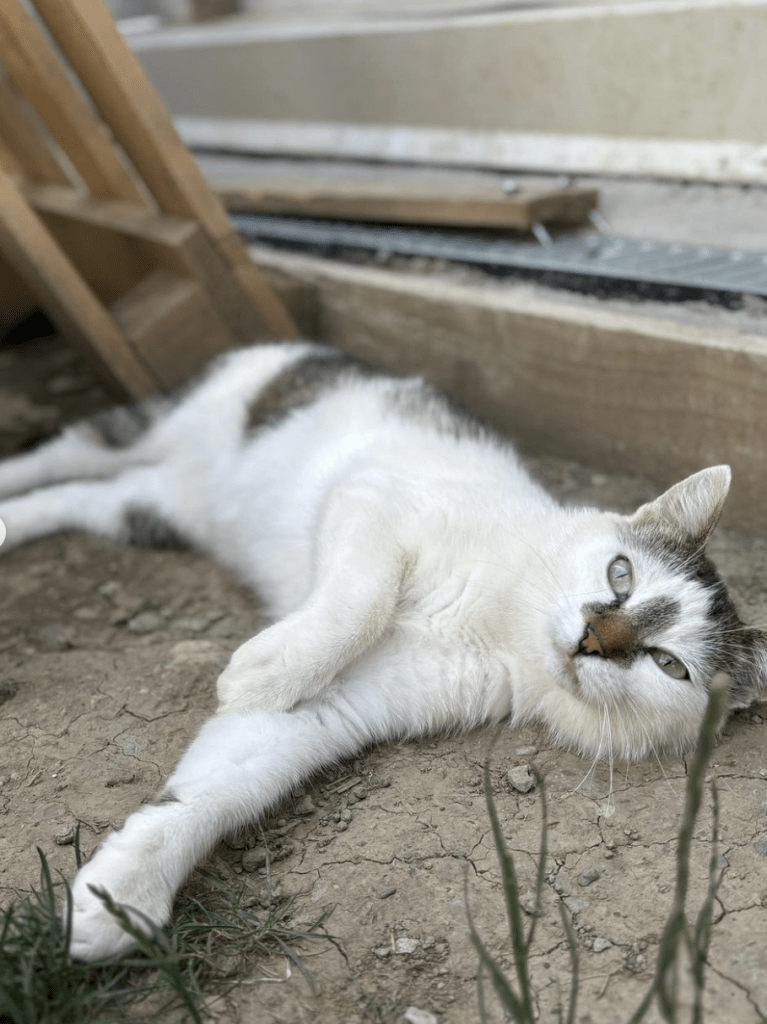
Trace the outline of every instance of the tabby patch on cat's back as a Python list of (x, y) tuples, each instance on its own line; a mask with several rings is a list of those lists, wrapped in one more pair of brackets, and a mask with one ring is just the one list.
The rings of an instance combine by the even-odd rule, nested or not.
[(167, 921), (178, 886), (221, 836), (256, 819), (312, 773), (374, 743), (495, 722), (538, 723), (560, 744), (594, 759), (640, 758), (687, 748), (695, 741), (713, 678), (727, 674), (729, 708), (747, 705), (763, 693), (767, 676), (767, 642), (762, 631), (743, 624), (704, 548), (729, 492), (730, 471), (724, 466), (703, 469), (628, 516), (588, 509), (564, 509), (527, 473), (510, 442), (417, 378), (401, 379), (372, 369), (326, 346), (295, 343), (249, 347), (220, 357), (201, 378), (173, 395), (95, 417), (32, 451), (0, 463), (0, 518), (8, 530), (0, 556), (31, 539), (62, 530), (82, 530), (120, 542), (193, 546), (210, 555), (259, 593), (273, 624), (240, 644), (217, 681), (218, 709), (192, 742), (155, 802), (138, 809), (81, 870), (73, 883), (72, 955), (87, 960), (124, 951), (132, 943), (93, 891), (105, 888), (141, 928)]

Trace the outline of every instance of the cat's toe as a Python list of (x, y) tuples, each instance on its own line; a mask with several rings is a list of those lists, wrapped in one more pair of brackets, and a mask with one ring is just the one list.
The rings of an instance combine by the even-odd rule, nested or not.
[[(132, 926), (149, 935), (169, 918), (172, 899), (162, 885), (147, 885), (146, 876), (142, 877), (142, 869), (133, 864), (120, 863), (126, 858), (116, 858), (111, 850), (103, 849), (80, 870), (71, 887), (71, 934), (69, 952), (73, 959), (87, 962), (122, 955), (135, 945), (135, 940), (122, 926), (118, 917), (108, 909), (102, 894), (107, 893), (115, 906), (126, 913)], [(101, 870), (110, 867), (114, 870)]]
[(122, 955), (133, 947), (134, 940), (120, 925), (118, 921), (95, 894), (90, 894), (90, 901), (76, 900), (72, 912), (72, 923), (69, 950), (69, 955), (73, 960), (90, 962)]
[(295, 703), (295, 699), (288, 689), (270, 675), (264, 672), (244, 671), (240, 668), (227, 667), (217, 680), (218, 714), (247, 714), (259, 711), (265, 711), (273, 713), (289, 711)]

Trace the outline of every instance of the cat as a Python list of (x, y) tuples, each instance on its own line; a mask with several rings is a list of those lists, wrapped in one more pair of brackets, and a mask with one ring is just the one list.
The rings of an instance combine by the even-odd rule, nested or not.
[(715, 673), (729, 674), (728, 709), (747, 705), (759, 697), (767, 679), (767, 635), (742, 624), (704, 547), (721, 513), (731, 480), (728, 466), (702, 469), (629, 517), (590, 509), (564, 510), (530, 477), (509, 443), (419, 379), (386, 376), (330, 348), (307, 343), (257, 345), (222, 356), (199, 382), (172, 398), (160, 397), (97, 415), (36, 449), (0, 463), (0, 515), (8, 534), (0, 555), (32, 538), (63, 530), (81, 530), (126, 543), (189, 544), (211, 555), (258, 591), (274, 623), (238, 647), (217, 682), (218, 710), (202, 727), (156, 800), (132, 814), (77, 873), (72, 888), (72, 957), (88, 961), (125, 952), (132, 943), (97, 894), (104, 889), (145, 929), (168, 921), (175, 895), (186, 876), (222, 836), (256, 819), (315, 771), (381, 741), (494, 722), (542, 723), (557, 743), (597, 759), (639, 759), (659, 751), (681, 751), (694, 743)]

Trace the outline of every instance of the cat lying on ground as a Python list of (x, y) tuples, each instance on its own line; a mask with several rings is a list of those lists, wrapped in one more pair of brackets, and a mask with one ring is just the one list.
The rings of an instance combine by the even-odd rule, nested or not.
[(729, 708), (747, 705), (763, 691), (767, 669), (767, 635), (742, 625), (703, 546), (720, 516), (731, 478), (728, 467), (707, 468), (628, 517), (591, 510), (564, 510), (527, 475), (510, 445), (420, 381), (387, 377), (328, 348), (305, 344), (258, 346), (227, 355), (178, 400), (159, 398), (105, 413), (65, 431), (61, 437), (0, 465), (0, 517), (8, 530), (5, 550), (59, 530), (81, 530), (128, 543), (165, 544), (181, 540), (210, 554), (257, 590), (275, 623), (238, 648), (218, 681), (218, 712), (202, 728), (157, 799), (134, 813), (79, 872), (73, 884), (73, 957), (88, 960), (125, 951), (131, 942), (91, 888), (104, 888), (142, 922), (166, 923), (179, 885), (222, 835), (251, 822), (315, 771), (373, 743), (486, 722), (542, 722), (558, 743), (594, 758), (638, 759), (661, 750), (678, 751), (694, 743), (715, 672), (730, 675)]

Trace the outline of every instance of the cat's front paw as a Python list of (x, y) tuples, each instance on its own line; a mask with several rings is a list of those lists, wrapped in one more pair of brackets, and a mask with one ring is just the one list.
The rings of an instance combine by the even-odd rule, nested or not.
[(291, 710), (295, 702), (280, 686), (278, 680), (270, 676), (264, 677), (263, 672), (256, 675), (252, 672), (234, 669), (227, 667), (217, 680), (217, 691), (218, 701), (217, 714), (248, 714), (258, 711), (275, 712), (285, 712)]
[(99, 893), (106, 891), (114, 903), (128, 915), (132, 925), (149, 935), (169, 919), (173, 896), (161, 880), (152, 880), (145, 864), (107, 846), (101, 850), (78, 873), (71, 887), (72, 913), (72, 925), (69, 952), (73, 959), (87, 962), (122, 955), (134, 945), (134, 938), (123, 929), (117, 917), (109, 911)]
[(285, 665), (282, 653), (276, 645), (270, 642), (267, 634), (261, 634), (237, 649), (232, 656), (229, 663), (217, 680), (218, 714), (248, 714), (256, 711), (283, 712), (290, 711), (302, 694), (296, 691), (295, 680)]

